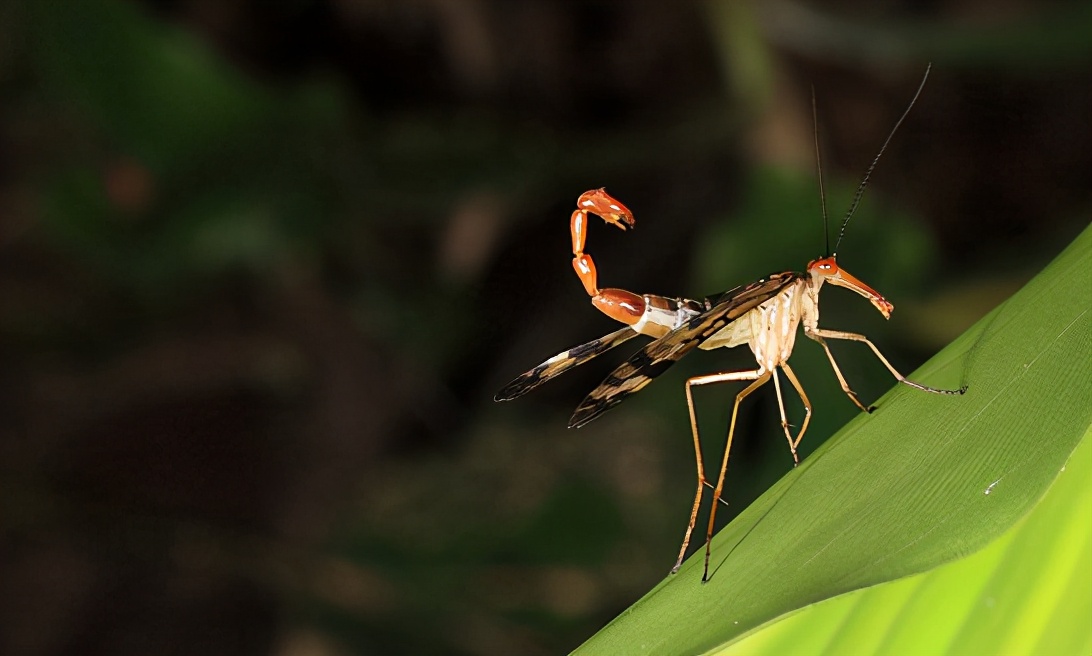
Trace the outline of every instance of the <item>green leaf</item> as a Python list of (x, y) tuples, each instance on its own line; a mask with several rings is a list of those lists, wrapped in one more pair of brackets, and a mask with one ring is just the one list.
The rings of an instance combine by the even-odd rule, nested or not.
[(763, 628), (716, 652), (717, 656), (793, 654), (797, 656), (882, 653), (889, 654), (1092, 654), (1092, 509), (1092, 429), (1085, 436), (1042, 502), (1022, 521), (984, 549), (968, 557), (921, 574), (849, 593), (811, 606)]
[[(880, 399), (876, 413), (858, 417), (773, 487), (714, 538), (710, 583), (701, 585), (702, 557), (696, 556), (582, 646), (576, 653), (642, 654), (701, 653), (719, 649), (763, 624), (838, 595), (927, 571), (966, 556), (993, 542), (1029, 513), (1042, 498), (1092, 423), (1092, 378), (1087, 374), (1092, 348), (1092, 291), (1087, 274), (1092, 268), (1092, 231), (1090, 227), (1040, 275), (912, 375), (925, 384), (945, 387), (970, 386), (964, 397), (938, 396), (899, 386)], [(813, 636), (816, 642), (863, 647), (853, 653), (873, 651), (863, 640), (876, 640), (880, 603), (899, 603), (899, 591), (876, 587), (877, 603), (831, 610), (842, 623), (829, 619)], [(974, 589), (961, 588), (964, 607), (979, 608)], [(1015, 580), (1008, 587), (998, 580), (998, 594), (1012, 595), (1023, 584)], [(1081, 585), (1076, 581), (1047, 579), (1050, 585)]]

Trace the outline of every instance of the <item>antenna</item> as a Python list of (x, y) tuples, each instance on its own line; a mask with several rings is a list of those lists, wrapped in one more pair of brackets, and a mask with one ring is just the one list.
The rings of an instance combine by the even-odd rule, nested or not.
[(819, 135), (817, 119), (816, 96), (813, 84), (811, 88), (813, 117), (813, 130), (818, 172), (818, 179), (823, 221), (825, 241), (825, 252), (828, 257), (830, 254), (828, 215), (825, 199), (825, 188), (823, 182), (821, 157), (819, 141)]
[(919, 96), (928, 78), (931, 67), (931, 62), (927, 67), (924, 75), (918, 88), (906, 109), (898, 120), (867, 170), (855, 193), (849, 208), (843, 221), (835, 247), (835, 252), (831, 255), (836, 258), (836, 251), (844, 235), (847, 224), (857, 209), (865, 188), (875, 167), (883, 154), (895, 133), (911, 110)]

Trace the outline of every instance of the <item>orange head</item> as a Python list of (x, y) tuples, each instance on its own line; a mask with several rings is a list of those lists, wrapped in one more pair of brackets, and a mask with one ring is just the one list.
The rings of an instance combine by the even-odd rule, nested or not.
[(830, 256), (811, 261), (806, 268), (816, 282), (824, 281), (834, 285), (847, 288), (867, 298), (885, 318), (889, 318), (894, 306), (876, 291), (839, 267), (834, 256)]

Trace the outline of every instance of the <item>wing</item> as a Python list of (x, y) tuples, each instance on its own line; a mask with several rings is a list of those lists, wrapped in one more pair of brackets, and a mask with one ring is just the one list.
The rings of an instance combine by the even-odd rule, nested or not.
[(772, 298), (803, 275), (796, 272), (786, 272), (772, 275), (754, 283), (736, 288), (721, 295), (711, 309), (693, 318), (688, 322), (649, 344), (616, 369), (581, 402), (570, 419), (569, 428), (580, 427), (590, 422), (648, 384), (657, 376), (697, 346), (762, 303)]
[(551, 379), (613, 348), (639, 334), (627, 326), (615, 332), (581, 345), (569, 349), (552, 357), (513, 380), (496, 394), (494, 401), (508, 401), (523, 395)]

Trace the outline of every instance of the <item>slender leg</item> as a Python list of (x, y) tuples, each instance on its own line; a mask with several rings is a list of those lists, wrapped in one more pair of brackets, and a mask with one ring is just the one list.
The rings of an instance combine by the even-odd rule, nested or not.
[[(714, 485), (711, 483), (705, 480), (704, 485), (705, 487), (711, 489), (709, 490), (714, 490)], [(727, 501), (727, 500), (723, 499), (720, 499), (720, 503), (725, 506), (729, 505)]]
[[(842, 331), (820, 329), (816, 329), (808, 333), (809, 337), (814, 336), (821, 338), (839, 339), (862, 342), (866, 344), (899, 382), (923, 391), (939, 394), (945, 394), (949, 395), (962, 394), (966, 391), (966, 387), (962, 387), (956, 390), (949, 390), (930, 387), (917, 383), (906, 378), (894, 368), (873, 343), (864, 336), (860, 334)], [(833, 356), (831, 360), (833, 365)]]
[(752, 383), (737, 395), (734, 405), (729, 429), (727, 442), (713, 498), (707, 530), (704, 566), (702, 581), (707, 582), (711, 549), (711, 540), (714, 528), (717, 503), (721, 498), (728, 460), (734, 435), (734, 431), (740, 403), (745, 398), (768, 381), (771, 376), (771, 372), (764, 372), (760, 369), (749, 373), (758, 377)]
[[(725, 382), (748, 380), (754, 380), (765, 375), (759, 370), (751, 371), (729, 372), (695, 377), (688, 380), (686, 384), (686, 394), (690, 418), (697, 470), (697, 489), (692, 509), (677, 560), (670, 573), (676, 573), (681, 566), (696, 522), (697, 513), (700, 507), (704, 485), (712, 487), (705, 478), (703, 459), (701, 448), (695, 408), (692, 395), (692, 387), (702, 385)], [(715, 499), (719, 500), (721, 491), (715, 487)], [(730, 449), (731, 433), (730, 433), (728, 445)]]
[(853, 403), (864, 412), (870, 413), (874, 408), (864, 406), (855, 392), (849, 386), (838, 366), (830, 349), (823, 337), (813, 332), (805, 331), (806, 336), (821, 344), (824, 348), (841, 387)]
[(792, 437), (784, 406), (779, 379), (776, 369), (770, 371), (774, 382), (781, 420), (781, 425), (787, 439), (794, 462), (794, 468), (799, 464), (799, 459), (795, 447), (794, 439)]
[(805, 407), (805, 418), (798, 434), (796, 438), (790, 442), (791, 449), (795, 460), (797, 457), (796, 449), (800, 442), (809, 425), (812, 413), (812, 407), (808, 398), (791, 367), (786, 363), (782, 363), (781, 367), (791, 383), (798, 393)]

